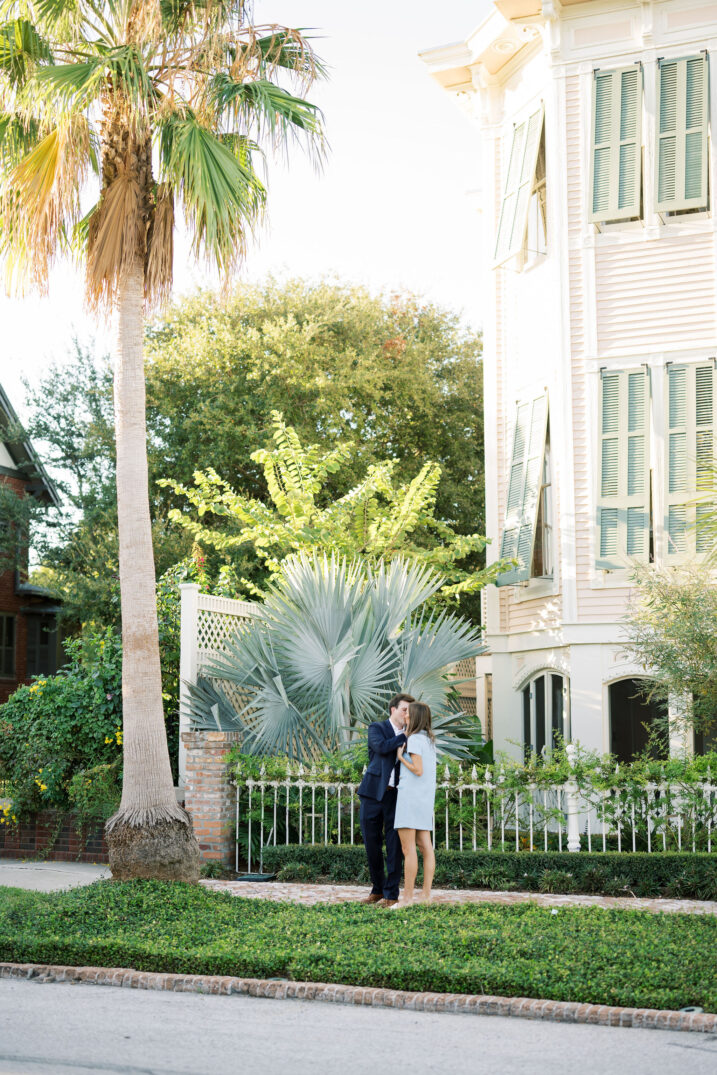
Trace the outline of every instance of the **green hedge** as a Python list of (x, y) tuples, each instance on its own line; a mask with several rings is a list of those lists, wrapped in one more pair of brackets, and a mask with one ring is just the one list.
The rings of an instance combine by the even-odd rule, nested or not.
[(717, 918), (710, 915), (664, 915), (597, 908), (543, 908), (530, 903), (509, 907), (493, 905), (417, 906), (398, 914), (357, 903), (309, 906), (234, 897), (195, 886), (155, 882), (99, 882), (85, 888), (47, 894), (0, 888), (0, 960), (78, 965), (123, 966), (148, 971), (287, 978), (405, 989), (513, 996), (672, 1009), (693, 1005), (717, 1012)]
[[(496, 852), (449, 851), (437, 849), (435, 885), (439, 887), (506, 889), (563, 893), (589, 893), (646, 897), (671, 897), (717, 900), (717, 854), (624, 853)], [(264, 848), (264, 872), (276, 872), (282, 881), (324, 881), (336, 883), (368, 883), (365, 851), (362, 846), (309, 845), (287, 845)]]

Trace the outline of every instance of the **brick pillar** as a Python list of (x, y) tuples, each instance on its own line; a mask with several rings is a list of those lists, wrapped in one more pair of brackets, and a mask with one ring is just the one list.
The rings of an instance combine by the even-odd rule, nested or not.
[(233, 824), (235, 816), (235, 789), (230, 783), (226, 758), (229, 751), (240, 739), (241, 732), (202, 731), (184, 732), (182, 738), (186, 751), (185, 807), (192, 817), (195, 831), (203, 861), (217, 860), (234, 865), (234, 843)]

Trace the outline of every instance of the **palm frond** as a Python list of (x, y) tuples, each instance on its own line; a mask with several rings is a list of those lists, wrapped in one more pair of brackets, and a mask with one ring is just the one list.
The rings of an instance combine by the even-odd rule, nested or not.
[(160, 157), (162, 174), (183, 203), (184, 211), (193, 231), (195, 253), (212, 257), (223, 271), (228, 271), (241, 253), (248, 233), (253, 230), (262, 213), (266, 195), (265, 189), (249, 162), (240, 160), (216, 134), (202, 125), (192, 113), (188, 111), (167, 116), (160, 125)]
[(0, 166), (4, 169), (11, 169), (36, 146), (40, 138), (40, 128), (38, 122), (33, 119), (28, 119), (12, 113), (0, 113)]
[(7, 275), (31, 280), (42, 289), (62, 236), (70, 232), (80, 218), (80, 192), (90, 165), (90, 130), (85, 117), (75, 116), (67, 119), (38, 142), (3, 179), (0, 201)]
[(387, 564), (381, 561), (374, 576), (373, 599), (377, 614), (384, 612), (389, 615), (386, 629), (389, 636), (394, 634), (415, 609), (421, 606), (441, 588), (444, 580), (428, 567), (396, 557)]
[(11, 85), (16, 86), (23, 84), (34, 65), (39, 61), (48, 63), (52, 61), (52, 54), (50, 45), (32, 23), (23, 18), (16, 18), (0, 26), (0, 72), (6, 75)]
[(224, 692), (213, 684), (211, 680), (200, 676), (197, 683), (186, 682), (187, 698), (184, 709), (191, 730), (243, 731), (244, 727), (241, 719)]
[(147, 241), (147, 262), (145, 272), (145, 295), (149, 303), (153, 304), (158, 300), (165, 300), (169, 297), (173, 276), (173, 258), (174, 248), (173, 243), (175, 219), (174, 210), (174, 196), (171, 187), (162, 183), (157, 190), (156, 202)]
[(212, 102), (219, 116), (227, 116), (236, 127), (247, 132), (255, 131), (258, 137), (269, 135), (275, 142), (285, 140), (288, 135), (306, 136), (307, 148), (319, 150), (323, 138), (322, 113), (318, 107), (265, 79), (244, 82), (235, 80), (228, 74), (218, 74), (213, 81), (211, 89)]
[(449, 681), (446, 670), (449, 665), (474, 657), (485, 650), (478, 628), (454, 615), (443, 612), (438, 615), (414, 617), (409, 621), (396, 643), (399, 656), (400, 679), (405, 685), (405, 690), (426, 703), (438, 712), (445, 708), (447, 701), (447, 685)]
[(136, 262), (138, 252), (143, 250), (145, 238), (143, 216), (141, 210), (141, 191), (136, 178), (130, 172), (122, 172), (104, 192), (97, 209), (90, 218), (88, 236), (86, 285), (89, 298), (95, 306), (109, 303), (119, 280)]
[(41, 68), (36, 71), (33, 78), (26, 88), (26, 99), (51, 107), (55, 113), (72, 111), (83, 112), (98, 99), (105, 84), (107, 65), (102, 57), (94, 57), (81, 62), (54, 65)]
[(296, 73), (312, 81), (327, 77), (328, 69), (317, 56), (310, 44), (310, 39), (304, 29), (289, 29), (285, 27), (274, 27), (272, 32), (256, 38), (255, 46), (262, 58), (265, 68), (270, 72), (276, 69), (282, 69)]

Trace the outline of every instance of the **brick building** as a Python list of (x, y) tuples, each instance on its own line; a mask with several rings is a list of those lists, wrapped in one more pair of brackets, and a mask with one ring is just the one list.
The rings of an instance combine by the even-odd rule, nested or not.
[[(56, 600), (46, 591), (29, 583), (27, 579), (28, 553), (26, 544), (20, 542), (16, 564), (0, 571), (0, 703), (4, 702), (17, 687), (35, 675), (54, 673), (58, 664), (58, 645), (57, 615), (60, 610)], [(32, 445), (23, 435), (17, 417), (7, 396), (0, 385), (0, 482), (20, 495), (31, 496), (44, 505), (59, 507), (59, 498), (56, 488), (46, 473)], [(0, 517), (0, 526), (9, 524)]]

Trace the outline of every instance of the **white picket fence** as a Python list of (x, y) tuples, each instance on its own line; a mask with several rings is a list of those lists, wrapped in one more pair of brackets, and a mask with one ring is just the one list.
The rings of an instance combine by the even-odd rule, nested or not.
[[(605, 789), (578, 784), (576, 778), (546, 788), (533, 785), (517, 789), (506, 787), (505, 771), (488, 768), (480, 781), (475, 767), (461, 766), (456, 776), (445, 766), (438, 782), (433, 837), (434, 846), (450, 850), (581, 851), (699, 851), (712, 852), (717, 821), (717, 786), (711, 778), (688, 788), (663, 782), (646, 783), (636, 797), (634, 786)], [(356, 782), (347, 782), (329, 770), (307, 770), (298, 765), (280, 779), (239, 777), (236, 781), (237, 870), (242, 842), (250, 869), (265, 846), (283, 843), (348, 845), (361, 842)], [(577, 748), (572, 744), (566, 749), (572, 765), (575, 761)], [(240, 842), (240, 830), (246, 831)]]

